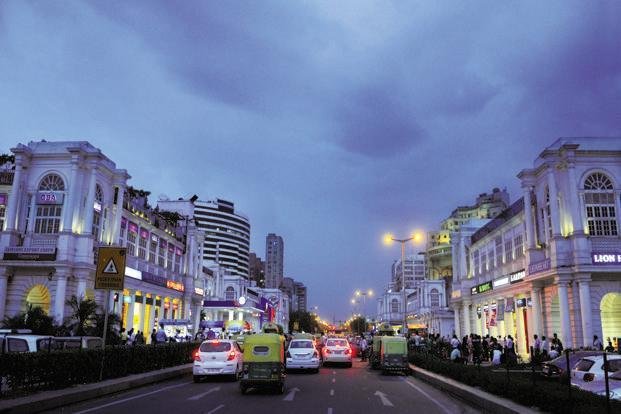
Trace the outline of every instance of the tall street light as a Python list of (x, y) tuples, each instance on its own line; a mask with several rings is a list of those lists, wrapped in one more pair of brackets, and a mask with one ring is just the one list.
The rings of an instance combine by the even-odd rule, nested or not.
[(365, 291), (357, 290), (355, 292), (355, 296), (359, 298), (360, 297), (364, 298), (363, 299), (363, 313), (366, 313), (366, 297), (369, 296), (373, 296), (373, 291), (370, 289), (369, 289)]
[(419, 242), (422, 240), (422, 235), (420, 232), (416, 232), (410, 237), (406, 239), (397, 239), (390, 233), (385, 234), (383, 240), (385, 245), (391, 245), (393, 241), (401, 243), (401, 264), (402, 282), (403, 306), (402, 329), (402, 334), (405, 336), (408, 330), (407, 325), (407, 300), (406, 291), (405, 268), (405, 244), (410, 241)]

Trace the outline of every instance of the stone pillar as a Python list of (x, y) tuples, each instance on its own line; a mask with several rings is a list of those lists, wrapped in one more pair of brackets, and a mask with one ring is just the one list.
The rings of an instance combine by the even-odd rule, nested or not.
[(71, 172), (70, 176), (69, 191), (66, 197), (63, 208), (63, 215), (62, 232), (70, 232), (72, 231), (76, 202), (78, 196), (77, 191), (79, 155), (73, 154), (71, 161)]
[(533, 328), (532, 332), (540, 337), (545, 334), (543, 331), (542, 320), (541, 297), (541, 288), (537, 287), (533, 287), (531, 292), (532, 308), (531, 307), (533, 318)]
[[(6, 211), (6, 231), (15, 231), (17, 227), (17, 222), (16, 224), (19, 197), (22, 195), (21, 186), (22, 165), (21, 160), (16, 159), (16, 163), (11, 192), (9, 196), (8, 203)], [(31, 215), (34, 218), (33, 212)]]
[(570, 348), (572, 345), (571, 326), (570, 321), (570, 310), (568, 296), (568, 285), (567, 281), (558, 281), (557, 283), (559, 300), (559, 307), (561, 327), (560, 337), (562, 341), (564, 347)]
[(591, 297), (590, 288), (590, 279), (582, 278), (583, 279), (578, 279), (579, 283), (580, 308), (581, 310), (581, 322), (583, 334), (583, 346), (587, 347), (592, 345), (592, 339), (593, 335), (592, 322)]
[(119, 243), (120, 233), (120, 229), (122, 216), (124, 197), (125, 186), (118, 184), (114, 187), (118, 188), (117, 202), (116, 205), (113, 205), (112, 209), (114, 213), (113, 217), (111, 233), (110, 240), (113, 245), (117, 245)]
[(77, 288), (76, 295), (78, 299), (78, 301), (80, 301), (84, 299), (86, 295), (86, 286), (87, 278), (86, 274), (82, 274), (78, 273), (77, 275), (76, 273), (77, 281)]
[(145, 314), (146, 304), (145, 306), (146, 298), (144, 291), (141, 296), (141, 299), (139, 303), (140, 305), (140, 309), (139, 326), (138, 330), (144, 330), (145, 320)]
[[(89, 186), (86, 203), (84, 215), (84, 222), (82, 228), (82, 234), (92, 234), (93, 221), (94, 213), (94, 206), (96, 186), (96, 182), (97, 166), (93, 165), (92, 168), (90, 177)], [(102, 211), (102, 221), (103, 219), (103, 209)]]
[(152, 297), (153, 301), (152, 305), (150, 307), (148, 319), (149, 333), (150, 334), (155, 324), (155, 312), (156, 308), (155, 301), (155, 297)]
[(529, 185), (524, 187), (523, 186), (524, 194), (524, 212), (526, 232), (526, 242), (527, 249), (535, 249), (535, 242), (534, 229), (531, 204), (532, 204), (531, 195), (531, 186)]
[(27, 233), (31, 233), (34, 232), (35, 225), (36, 219), (36, 190), (32, 195), (30, 202), (31, 202), (30, 207), (30, 215), (26, 231)]
[(135, 297), (135, 293), (130, 290), (130, 300), (128, 304), (127, 320), (125, 322), (125, 326), (127, 331), (128, 331), (133, 328), (134, 312)]
[(571, 160), (568, 164), (569, 185), (570, 189), (568, 193), (568, 200), (571, 205), (571, 214), (573, 231), (572, 234), (584, 234), (584, 225), (582, 217), (582, 213), (578, 191), (578, 183), (575, 174), (575, 163)]
[(518, 346), (518, 351), (521, 355), (525, 355), (527, 353), (526, 346), (526, 338), (529, 332), (525, 332), (524, 317), (522, 308), (515, 307), (516, 317), (516, 334), (515, 341), (517, 348)]
[(6, 306), (8, 287), (8, 273), (7, 275), (8, 270), (5, 268), (1, 270), (0, 277), (0, 320), (4, 320), (6, 310)]
[(559, 217), (558, 196), (557, 189), (554, 177), (553, 168), (551, 165), (548, 170), (548, 174), (547, 177), (549, 193), (550, 201), (551, 218), (552, 226), (552, 231), (553, 237), (560, 236), (560, 221)]
[(199, 331), (201, 318), (200, 315), (202, 306), (199, 304), (194, 307), (195, 311), (194, 318), (194, 331), (195, 333)]
[(57, 274), (53, 277), (56, 279), (56, 289), (54, 301), (54, 319), (57, 324), (62, 324), (64, 319), (64, 315), (66, 295), (67, 276), (63, 274)]
[(459, 308), (458, 306), (455, 306), (454, 311), (454, 330), (455, 336), (456, 334), (458, 338), (461, 338), (461, 329), (460, 325)]
[(234, 320), (234, 311), (228, 311), (228, 320), (230, 321)]

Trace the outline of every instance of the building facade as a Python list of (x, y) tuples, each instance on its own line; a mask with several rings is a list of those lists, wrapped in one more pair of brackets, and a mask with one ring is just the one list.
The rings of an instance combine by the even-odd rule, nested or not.
[[(11, 150), (15, 156), (14, 165), (2, 172), (3, 179), (0, 185), (0, 203), (4, 205), (5, 214), (0, 240), (2, 255), (0, 262), (0, 319), (27, 310), (30, 305), (40, 307), (60, 324), (68, 316), (69, 308), (64, 302), (73, 295), (79, 298), (92, 298), (102, 306), (108, 300), (110, 309), (122, 317), (123, 325), (148, 332), (161, 320), (187, 320), (186, 325), (196, 324), (200, 308), (201, 273), (198, 263), (202, 236), (190, 226), (167, 220), (148, 206), (147, 193), (134, 190), (126, 184), (129, 176), (125, 170), (120, 169), (98, 149), (87, 142), (41, 142), (21, 144)], [(107, 293), (102, 290), (93, 290), (98, 246), (119, 245), (127, 248), (127, 264), (124, 281), (125, 291)]]
[(271, 289), (280, 287), (284, 276), (284, 243), (282, 237), (270, 232), (266, 238), (265, 269), (265, 287)]
[(229, 270), (230, 273), (245, 278), (249, 278), (250, 224), (248, 218), (240, 212), (236, 211), (232, 202), (220, 199), (202, 201), (194, 199), (193, 204), (193, 216), (197, 227), (205, 232), (205, 239), (203, 253), (204, 264), (215, 263)]
[(459, 286), (459, 293), (453, 292), (452, 303), (460, 333), (475, 332), (493, 335), (510, 334), (516, 338), (519, 352), (526, 355), (530, 350), (533, 334), (551, 336), (556, 332), (566, 348), (590, 347), (595, 334), (602, 339), (621, 337), (621, 243), (618, 212), (621, 207), (621, 138), (563, 138), (556, 141), (539, 155), (532, 167), (518, 173), (524, 196), (500, 216), (472, 235), (469, 251), (460, 251), (461, 257), (467, 257), (468, 263), (459, 266), (459, 272), (454, 275), (454, 287)]

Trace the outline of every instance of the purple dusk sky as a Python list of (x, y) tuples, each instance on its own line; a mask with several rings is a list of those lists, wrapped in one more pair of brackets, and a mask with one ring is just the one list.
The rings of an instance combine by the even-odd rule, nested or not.
[[(266, 233), (275, 232), (285, 239), (285, 274), (305, 283), (309, 289), (308, 306), (317, 306), (322, 317), (344, 319), (353, 311), (349, 302), (356, 288), (381, 291), (388, 284), (392, 260), (400, 256), (399, 246), (383, 247), (381, 237), (386, 230), (405, 237), (414, 229), (435, 230), (456, 206), (472, 204), (479, 193), (506, 186), (513, 201), (520, 196), (516, 174), (529, 166), (542, 150), (560, 136), (621, 136), (621, 1), (448, 2), (424, 1), (65, 1), (61, 2), (8, 0), (0, 2), (0, 152), (31, 140), (88, 140), (133, 176), (129, 184), (152, 191), (152, 203), (160, 195), (228, 198), (252, 220), (251, 249), (264, 258)], [(374, 301), (367, 301), (366, 312), (374, 310)]]

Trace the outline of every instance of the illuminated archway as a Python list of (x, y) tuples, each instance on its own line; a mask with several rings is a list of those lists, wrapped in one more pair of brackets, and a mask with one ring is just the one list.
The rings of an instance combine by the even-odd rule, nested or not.
[(23, 307), (22, 311), (27, 311), (31, 305), (33, 308), (38, 307), (42, 308), (45, 313), (49, 315), (51, 299), (50, 298), (50, 293), (46, 286), (38, 284), (34, 286), (28, 290)]
[(601, 317), (602, 325), (603, 341), (610, 337), (610, 338), (617, 337), (617, 338), (621, 336), (621, 293), (614, 292), (604, 295), (600, 304)]

